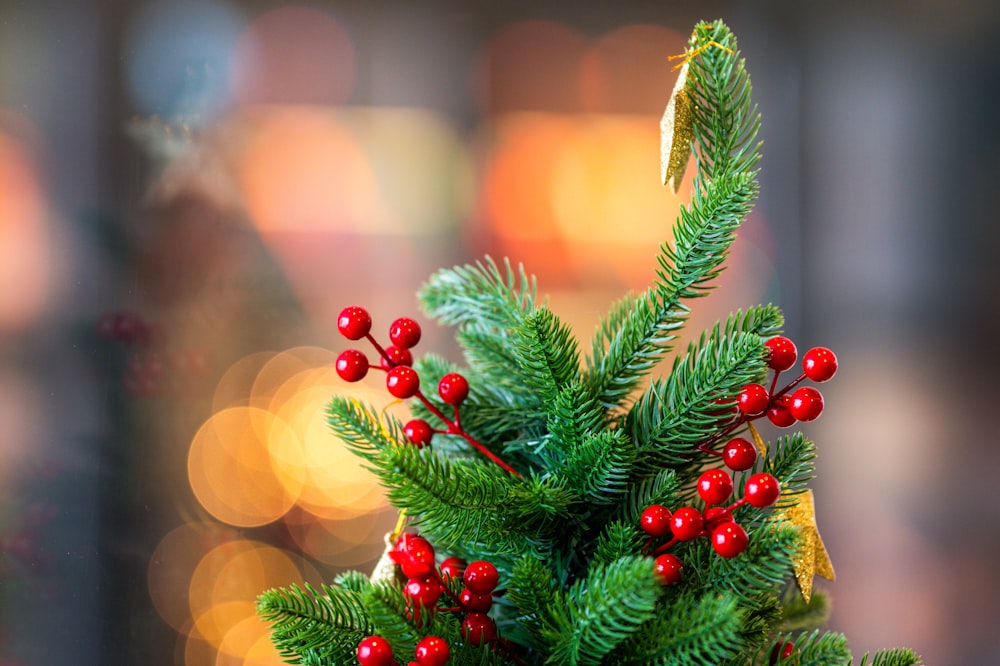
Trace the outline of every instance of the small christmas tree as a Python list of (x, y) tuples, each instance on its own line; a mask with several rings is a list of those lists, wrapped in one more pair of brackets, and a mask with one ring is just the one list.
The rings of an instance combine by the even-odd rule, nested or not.
[[(815, 525), (809, 489), (816, 446), (798, 432), (766, 444), (752, 423), (763, 416), (780, 428), (815, 419), (823, 409), (822, 394), (811, 384), (830, 380), (838, 367), (834, 352), (817, 346), (802, 355), (802, 373), (783, 386), (779, 378), (799, 360), (795, 344), (781, 334), (782, 314), (772, 305), (735, 313), (675, 356), (670, 374), (639, 391), (643, 379), (670, 350), (693, 300), (709, 289), (757, 195), (758, 115), (735, 38), (721, 21), (696, 25), (663, 121), (663, 180), (677, 186), (692, 151), (697, 163), (692, 202), (679, 213), (672, 244), (662, 244), (656, 280), (646, 292), (617, 303), (599, 326), (588, 354), (582, 352), (567, 325), (536, 298), (535, 283), (523, 270), (491, 261), (440, 271), (420, 291), (426, 313), (456, 328), (467, 366), (460, 368), (435, 355), (412, 356), (421, 328), (411, 318), (394, 321), (385, 347), (371, 334), (371, 318), (362, 307), (345, 308), (338, 328), (349, 340), (367, 340), (378, 354), (377, 365), (362, 350), (348, 349), (337, 359), (337, 372), (348, 381), (360, 380), (372, 369), (385, 372), (388, 393), (411, 402), (415, 418), (406, 423), (353, 400), (335, 396), (328, 408), (329, 425), (380, 478), (402, 518), (374, 575), (348, 572), (320, 589), (296, 586), (262, 593), (258, 612), (271, 624), (274, 643), (289, 663), (439, 666), (445, 664), (848, 664), (852, 659), (844, 635), (814, 629), (826, 619), (826, 596), (812, 590), (813, 576), (833, 573)], [(904, 666), (919, 662), (914, 652), (896, 648), (862, 658), (861, 664)]]

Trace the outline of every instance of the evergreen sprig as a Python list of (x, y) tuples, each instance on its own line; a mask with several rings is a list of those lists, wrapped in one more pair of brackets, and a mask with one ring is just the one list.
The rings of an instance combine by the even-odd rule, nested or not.
[[(790, 579), (800, 532), (774, 515), (807, 488), (814, 471), (816, 445), (799, 433), (776, 438), (751, 469), (733, 476), (738, 498), (750, 474), (771, 473), (783, 489), (776, 506), (761, 509), (737, 500), (731, 517), (748, 532), (749, 546), (724, 558), (702, 531), (688, 540), (649, 536), (639, 521), (649, 505), (703, 507), (696, 483), (703, 468), (718, 465), (717, 444), (749, 427), (729, 412), (743, 387), (768, 376), (766, 340), (780, 331), (784, 321), (778, 308), (766, 304), (732, 314), (673, 356), (669, 373), (642, 386), (650, 372), (671, 351), (695, 301), (711, 289), (756, 198), (760, 116), (751, 98), (752, 86), (734, 36), (721, 21), (697, 24), (690, 39), (684, 87), (693, 124), (691, 148), (697, 165), (691, 202), (679, 210), (671, 241), (661, 244), (650, 288), (616, 302), (598, 326), (585, 354), (568, 324), (537, 297), (536, 282), (522, 267), (490, 259), (436, 272), (418, 293), (426, 313), (455, 328), (466, 366), (430, 353), (413, 363), (423, 388), (411, 411), (437, 429), (430, 447), (412, 446), (395, 416), (348, 398), (333, 397), (326, 413), (331, 430), (377, 475), (393, 505), (405, 511), (410, 526), (435, 545), (439, 558), (451, 556), (494, 563), (501, 581), (490, 610), (499, 638), (478, 646), (462, 631), (464, 608), (455, 604), (464, 582), (445, 578), (446, 593), (433, 609), (412, 606), (396, 582), (347, 571), (322, 588), (292, 586), (262, 593), (258, 608), (282, 657), (291, 663), (318, 666), (356, 663), (355, 648), (363, 637), (377, 634), (390, 642), (396, 663), (407, 663), (422, 637), (438, 635), (450, 645), (453, 666), (624, 665), (676, 665), (761, 666), (787, 641), (795, 641), (794, 657), (776, 662), (800, 666), (852, 663), (845, 637), (833, 632), (810, 631), (828, 615), (827, 597), (818, 589), (807, 605)], [(472, 388), (458, 410), (428, 389), (452, 371), (463, 373)], [(912, 666), (920, 661), (910, 650), (896, 649), (863, 656), (860, 666)], [(680, 579), (665, 585), (656, 559), (665, 549), (683, 563)], [(510, 465), (500, 469), (472, 440)]]

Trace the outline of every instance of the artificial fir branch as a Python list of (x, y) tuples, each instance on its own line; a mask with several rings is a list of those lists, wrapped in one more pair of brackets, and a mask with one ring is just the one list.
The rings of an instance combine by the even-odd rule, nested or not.
[[(826, 614), (821, 592), (806, 606), (789, 580), (801, 530), (780, 515), (812, 479), (815, 445), (799, 433), (730, 456), (734, 438), (764, 414), (743, 404), (745, 390), (775, 370), (765, 407), (776, 407), (805, 376), (777, 390), (777, 374), (791, 366), (776, 365), (774, 344), (783, 319), (775, 306), (756, 306), (720, 322), (674, 358), (669, 375), (654, 381), (630, 404), (642, 381), (669, 350), (688, 318), (691, 302), (710, 290), (758, 193), (759, 115), (752, 101), (750, 80), (732, 33), (719, 21), (695, 26), (679, 84), (690, 101), (692, 128), (682, 134), (697, 160), (691, 202), (680, 210), (670, 243), (662, 243), (650, 289), (617, 302), (599, 325), (584, 359), (570, 329), (536, 295), (535, 280), (520, 266), (486, 260), (436, 272), (418, 294), (426, 313), (454, 327), (467, 368), (432, 354), (402, 361), (420, 334), (393, 338), (394, 356), (373, 340), (369, 313), (353, 305), (341, 331), (350, 340), (366, 338), (375, 345), (387, 377), (415, 374), (421, 388), (390, 393), (401, 399), (411, 397), (414, 417), (426, 420), (422, 436), (393, 416), (346, 398), (333, 398), (326, 414), (332, 430), (380, 479), (392, 504), (406, 512), (410, 530), (393, 546), (392, 563), (409, 579), (405, 594), (396, 581), (346, 572), (320, 591), (295, 587), (263, 593), (259, 608), (284, 659), (309, 666), (340, 664), (444, 666), (536, 666), (540, 664), (651, 664), (753, 666), (769, 663), (822, 664), (849, 663), (846, 640), (837, 633), (787, 634), (778, 632), (812, 625)], [(911, 651), (895, 650), (864, 657), (861, 666), (909, 666), (919, 661)], [(369, 361), (360, 351), (349, 350), (341, 377), (354, 382), (366, 375)], [(468, 385), (457, 400), (439, 385), (455, 373)], [(444, 575), (446, 557), (464, 559), (465, 573)], [(419, 651), (430, 638), (451, 647), (449, 653)], [(475, 577), (492, 570), (489, 587)], [(716, 467), (722, 457), (733, 474)]]

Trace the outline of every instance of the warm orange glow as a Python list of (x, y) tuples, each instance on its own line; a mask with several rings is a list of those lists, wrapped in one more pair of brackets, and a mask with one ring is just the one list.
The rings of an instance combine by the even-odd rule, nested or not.
[(339, 519), (329, 519), (316, 516), (302, 509), (291, 511), (283, 519), (292, 538), (303, 552), (321, 562), (338, 567), (352, 567), (371, 561), (384, 550), (384, 536), (393, 529), (398, 516), (396, 509), (382, 509)]
[(41, 315), (49, 300), (53, 281), (53, 249), (44, 197), (35, 159), (29, 147), (13, 136), (0, 131), (0, 292), (4, 295), (0, 302), (0, 330), (19, 330), (30, 324)]
[(681, 201), (690, 197), (689, 185), (684, 185), (678, 195), (659, 184), (658, 118), (650, 116), (595, 115), (563, 115), (521, 113), (504, 115), (495, 119), (491, 154), (483, 179), (483, 213), (503, 253), (518, 257), (548, 285), (621, 285), (638, 290), (648, 284), (655, 267), (655, 247), (668, 238)]
[(377, 187), (369, 160), (357, 138), (326, 109), (290, 107), (261, 114), (251, 125), (251, 135), (239, 166), (239, 181), (248, 211), (261, 232), (328, 232), (363, 228), (366, 220), (381, 217)]
[[(282, 460), (294, 460), (298, 445), (295, 433), (284, 423), (270, 412), (252, 407), (235, 407), (216, 412), (196, 433), (189, 450), (188, 463), (189, 482), (195, 495), (204, 508), (216, 518), (231, 525), (246, 527), (262, 525), (280, 518), (295, 502), (302, 487), (296, 487), (295, 475), (288, 472), (290, 466), (282, 466), (280, 476), (272, 461), (272, 451), (277, 450)], [(264, 434), (277, 435), (273, 440), (265, 438)]]
[[(278, 586), (304, 583), (303, 574), (289, 555), (279, 549), (257, 542), (243, 540), (217, 547), (203, 556), (191, 577), (188, 592), (190, 613), (194, 620), (193, 632), (213, 646), (220, 649), (235, 627), (256, 616), (255, 603), (257, 596), (264, 590)], [(257, 634), (247, 639), (245, 629), (229, 638), (227, 653), (240, 656), (239, 647), (247, 651), (256, 642)]]

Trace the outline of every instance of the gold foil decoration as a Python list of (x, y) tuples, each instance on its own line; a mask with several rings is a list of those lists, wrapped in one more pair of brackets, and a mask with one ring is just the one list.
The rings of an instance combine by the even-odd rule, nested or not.
[(811, 597), (814, 577), (819, 575), (829, 580), (835, 580), (835, 574), (832, 563), (826, 550), (816, 524), (814, 498), (811, 489), (796, 496), (795, 503), (777, 512), (775, 516), (794, 525), (799, 531), (799, 550), (793, 559), (794, 573), (804, 600), (808, 603)]
[(691, 153), (694, 134), (692, 113), (691, 112), (692, 102), (687, 86), (688, 63), (685, 61), (681, 68), (672, 93), (660, 122), (661, 140), (661, 180), (664, 185), (670, 185), (674, 192), (678, 192)]
[(767, 447), (762, 437), (759, 432), (755, 427), (751, 421), (747, 423), (752, 440), (759, 454), (762, 458), (767, 456)]
[(384, 539), (386, 547), (376, 564), (369, 578), (374, 582), (390, 582), (401, 586), (405, 583), (405, 579), (399, 566), (390, 555), (396, 547), (396, 543), (405, 526), (406, 518), (405, 510), (401, 510), (393, 530), (385, 535)]

